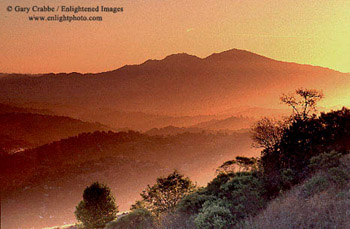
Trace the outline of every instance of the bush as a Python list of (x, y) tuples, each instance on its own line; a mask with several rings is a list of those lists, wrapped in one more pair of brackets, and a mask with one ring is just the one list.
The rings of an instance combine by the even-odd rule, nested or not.
[(283, 169), (281, 173), (281, 185), (280, 189), (282, 190), (286, 190), (291, 188), (293, 185), (295, 181), (295, 172), (291, 169)]
[(151, 228), (155, 228), (155, 222), (154, 217), (151, 212), (150, 212), (146, 209), (137, 209), (124, 216), (121, 217), (117, 220), (109, 223), (106, 228), (109, 229), (136, 229)]
[(203, 189), (196, 192), (190, 194), (184, 197), (179, 203), (177, 207), (177, 211), (182, 214), (187, 214), (189, 215), (198, 214), (204, 203), (209, 200), (215, 200), (216, 198), (215, 196), (209, 195), (206, 193), (206, 189)]
[(232, 227), (235, 220), (234, 216), (232, 215), (230, 211), (230, 207), (227, 202), (220, 199), (212, 201), (206, 201), (203, 206), (203, 207), (197, 216), (195, 217), (194, 222), (198, 228), (209, 229), (224, 229)]
[(313, 170), (327, 169), (339, 166), (340, 164), (340, 159), (342, 155), (343, 154), (333, 151), (329, 153), (323, 153), (317, 156), (311, 158), (310, 161), (309, 168), (311, 168)]
[(232, 178), (236, 176), (236, 174), (234, 173), (220, 173), (209, 183), (208, 184), (206, 188), (207, 192), (211, 194), (216, 195), (220, 192), (220, 187), (227, 182)]
[(327, 189), (330, 187), (329, 181), (326, 176), (327, 175), (321, 174), (317, 174), (307, 181), (303, 187), (303, 188), (302, 192), (303, 196), (307, 198), (326, 190)]
[(253, 215), (255, 214), (265, 207), (266, 203), (264, 196), (265, 193), (264, 188), (264, 183), (253, 173), (237, 173), (237, 175), (221, 187), (221, 191), (218, 196), (222, 199), (226, 199), (231, 205), (230, 210), (236, 219), (242, 219), (249, 215)]
[(349, 177), (347, 173), (342, 169), (338, 167), (334, 168), (330, 168), (328, 172), (330, 181), (331, 181), (335, 184), (337, 188), (340, 188), (344, 186), (348, 183), (349, 179)]
[(111, 193), (110, 189), (106, 186), (97, 182), (95, 182), (90, 186), (85, 189), (83, 195), (83, 199), (76, 208), (75, 214), (78, 221), (82, 222), (83, 226), (86, 228), (103, 228), (106, 224), (110, 222), (116, 218), (116, 214), (118, 211), (118, 207), (116, 206), (114, 198)]

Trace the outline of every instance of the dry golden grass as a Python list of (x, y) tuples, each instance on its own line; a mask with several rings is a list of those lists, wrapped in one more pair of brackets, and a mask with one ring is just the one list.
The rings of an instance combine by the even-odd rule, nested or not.
[[(305, 228), (350, 228), (350, 186), (348, 177), (339, 183), (339, 179), (334, 179), (330, 177), (331, 171), (324, 171), (316, 174), (302, 184), (295, 187), (270, 203), (267, 208), (256, 217), (249, 219), (245, 222), (245, 228), (267, 229), (268, 228), (274, 229)], [(350, 157), (347, 156), (342, 159), (342, 165), (338, 168), (350, 177)], [(343, 173), (335, 175), (341, 180), (343, 177)]]

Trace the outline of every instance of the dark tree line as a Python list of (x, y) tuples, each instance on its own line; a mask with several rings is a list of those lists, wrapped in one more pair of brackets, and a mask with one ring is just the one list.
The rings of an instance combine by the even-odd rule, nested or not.
[[(290, 106), (294, 113), (289, 117), (278, 121), (266, 118), (260, 121), (252, 128), (254, 145), (262, 148), (260, 161), (261, 171), (268, 186), (269, 195), (274, 196), (282, 189), (288, 188), (292, 185), (298, 183), (310, 174), (309, 166), (311, 158), (319, 155), (323, 153), (328, 153), (334, 151), (344, 154), (349, 152), (350, 148), (350, 110), (344, 107), (343, 109), (326, 113), (321, 113), (318, 117), (316, 114), (316, 106), (318, 101), (323, 98), (323, 94), (315, 90), (297, 89), (296, 96), (290, 95), (282, 95), (281, 101)], [(285, 174), (289, 175), (288, 182), (285, 182)]]

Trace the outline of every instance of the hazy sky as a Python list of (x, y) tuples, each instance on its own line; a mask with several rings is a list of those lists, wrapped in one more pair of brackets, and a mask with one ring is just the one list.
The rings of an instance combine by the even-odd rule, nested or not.
[[(344, 0), (153, 0), (83, 0), (79, 1), (67, 0), (35, 0), (1, 0), (0, 5), (0, 72), (40, 73), (49, 72), (99, 72), (115, 69), (126, 64), (137, 64), (149, 59), (161, 59), (170, 54), (184, 52), (202, 57), (233, 48), (244, 49), (276, 59), (280, 60), (324, 66), (344, 72), (350, 72), (350, 0)], [(101, 14), (81, 13), (76, 15), (103, 15), (103, 22), (29, 22), (27, 16), (38, 15), (48, 16), (62, 13), (23, 13), (7, 12), (7, 6), (31, 6), (35, 5), (72, 6), (124, 6), (124, 12), (115, 14)]]

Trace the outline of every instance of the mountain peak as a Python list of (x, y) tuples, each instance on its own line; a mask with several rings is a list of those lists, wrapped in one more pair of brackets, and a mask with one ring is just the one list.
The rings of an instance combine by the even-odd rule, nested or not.
[(249, 61), (264, 60), (272, 60), (272, 59), (256, 54), (255, 53), (244, 50), (236, 49), (233, 49), (225, 51), (218, 53), (214, 53), (211, 55), (205, 58), (206, 60), (215, 61), (246, 61), (251, 62)]
[(196, 56), (185, 53), (177, 53), (179, 54), (174, 54), (166, 56), (163, 60), (164, 61), (173, 61), (171, 62), (175, 61), (177, 62), (180, 61), (189, 61), (198, 60), (202, 59)]

